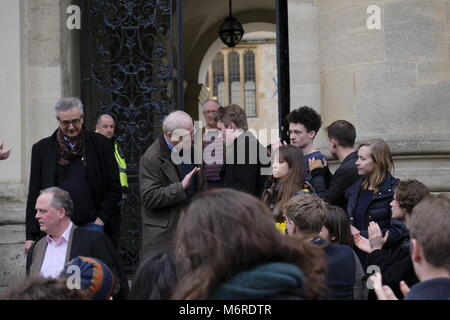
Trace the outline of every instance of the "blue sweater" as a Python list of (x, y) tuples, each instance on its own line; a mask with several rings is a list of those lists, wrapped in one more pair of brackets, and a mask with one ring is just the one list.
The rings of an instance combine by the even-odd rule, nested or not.
[(450, 300), (450, 278), (436, 278), (421, 282), (420, 282), (413, 286), (409, 294), (405, 298), (405, 300)]

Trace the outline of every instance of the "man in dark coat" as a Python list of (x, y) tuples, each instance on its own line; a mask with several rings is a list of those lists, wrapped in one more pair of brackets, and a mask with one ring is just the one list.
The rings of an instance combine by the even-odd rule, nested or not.
[(41, 140), (32, 146), (31, 168), (26, 213), (26, 233), (25, 252), (27, 252), (33, 243), (39, 239), (40, 235), (39, 226), (35, 217), (34, 207), (40, 190), (53, 186), (57, 186), (69, 192), (74, 203), (75, 213), (71, 220), (79, 227), (84, 226), (99, 231), (103, 231), (104, 225), (110, 221), (110, 215), (114, 212), (114, 208), (121, 199), (121, 189), (119, 181), (119, 172), (114, 156), (113, 148), (110, 140), (99, 134), (85, 131), (83, 127), (83, 106), (80, 100), (76, 98), (63, 98), (55, 105), (56, 117), (59, 123), (59, 128), (49, 137)]
[(175, 111), (168, 115), (163, 122), (163, 134), (151, 145), (140, 159), (139, 178), (141, 198), (142, 202), (143, 240), (140, 254), (145, 255), (155, 249), (171, 246), (172, 242), (181, 211), (197, 191), (205, 190), (203, 171), (200, 165), (196, 166), (188, 154), (193, 155), (192, 148), (192, 135), (194, 131), (192, 118), (183, 111)]
[(325, 180), (325, 176), (327, 168), (321, 160), (310, 161), (309, 166), (312, 177), (311, 183), (317, 195), (325, 201), (333, 205), (339, 206), (345, 210), (347, 209), (347, 201), (345, 196), (345, 192), (347, 188), (359, 179), (356, 163), (358, 157), (357, 152), (354, 148), (356, 133), (355, 127), (349, 122), (344, 120), (337, 120), (330, 125), (326, 129), (328, 137), (328, 148), (331, 154), (341, 162), (341, 164), (332, 177), (328, 188)]
[(226, 143), (226, 163), (221, 173), (224, 181), (224, 187), (233, 189), (251, 194), (259, 198), (261, 196), (267, 176), (272, 172), (269, 170), (265, 171), (270, 165), (270, 159), (267, 153), (267, 149), (261, 145), (257, 139), (248, 129), (248, 125), (245, 111), (240, 107), (236, 105), (232, 105), (219, 108), (217, 126), (221, 131)]
[(65, 264), (78, 256), (82, 256), (96, 258), (106, 264), (120, 281), (120, 291), (116, 298), (125, 299), (128, 292), (128, 283), (122, 265), (121, 259), (109, 238), (103, 233), (78, 227), (72, 223), (71, 218), (73, 214), (73, 203), (68, 192), (56, 187), (52, 187), (41, 191), (36, 203), (36, 217), (41, 231), (48, 235), (31, 246), (27, 256), (27, 266), (26, 264), (27, 275), (58, 278), (63, 269)]

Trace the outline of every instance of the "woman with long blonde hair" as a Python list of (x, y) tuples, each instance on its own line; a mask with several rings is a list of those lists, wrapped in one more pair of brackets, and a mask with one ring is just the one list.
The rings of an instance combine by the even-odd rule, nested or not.
[[(384, 141), (380, 139), (376, 139), (364, 142), (358, 147), (358, 158), (356, 165), (360, 179), (348, 188), (346, 192), (346, 196), (348, 200), (347, 212), (349, 216), (352, 227), (352, 232), (353, 236), (360, 235), (368, 239), (368, 227), (371, 221), (377, 223), (382, 231), (383, 236), (387, 239), (385, 246), (387, 248), (395, 244), (398, 239), (402, 238), (406, 231), (406, 227), (398, 221), (392, 224), (391, 217), (392, 213), (390, 203), (393, 200), (396, 186), (399, 180), (393, 177), (391, 173), (394, 167), (393, 159), (388, 144)], [(356, 248), (356, 252), (364, 269), (366, 266), (367, 255)]]

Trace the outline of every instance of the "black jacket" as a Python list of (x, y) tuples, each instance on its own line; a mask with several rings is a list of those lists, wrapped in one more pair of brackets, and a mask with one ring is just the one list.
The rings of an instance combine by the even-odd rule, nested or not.
[[(129, 290), (128, 282), (123, 267), (122, 260), (111, 241), (104, 233), (90, 230), (83, 228), (76, 228), (73, 232), (73, 236), (71, 240), (71, 248), (69, 256), (69, 261), (79, 256), (90, 257), (99, 259), (109, 267), (120, 283), (120, 292), (114, 296), (115, 298), (124, 299), (126, 298)], [(34, 243), (28, 252), (26, 264), (26, 272), (29, 276), (32, 263), (37, 261), (39, 257), (33, 254), (37, 243)], [(41, 241), (47, 241), (44, 237)], [(39, 271), (41, 266), (39, 266)]]
[[(98, 212), (98, 216), (106, 225), (110, 220), (110, 215), (115, 212), (115, 208), (121, 199), (122, 193), (119, 178), (119, 170), (114, 155), (113, 147), (110, 139), (98, 134), (86, 131), (85, 134), (85, 153), (88, 184), (96, 208)], [(28, 197), (26, 211), (26, 240), (38, 240), (40, 233), (39, 225), (35, 217), (35, 206), (40, 190), (50, 187), (56, 186), (57, 160), (57, 151), (56, 130), (52, 136), (45, 138), (34, 144), (32, 148), (31, 167)], [(79, 216), (84, 213), (73, 212), (75, 216)], [(95, 219), (91, 221), (86, 221), (83, 223), (93, 222)]]
[(318, 168), (311, 171), (312, 177), (311, 183), (317, 195), (325, 201), (329, 203), (340, 207), (346, 210), (347, 206), (347, 201), (345, 196), (345, 192), (348, 187), (357, 181), (359, 177), (356, 166), (357, 156), (357, 152), (355, 151), (348, 155), (343, 161), (339, 168), (337, 169), (332, 177), (328, 189), (326, 186), (326, 168)]
[(382, 275), (383, 284), (390, 287), (398, 298), (403, 297), (400, 288), (400, 281), (405, 281), (408, 286), (411, 287), (419, 281), (415, 273), (410, 253), (409, 241), (409, 237), (406, 237), (396, 249), (391, 254), (389, 251), (381, 249), (374, 251), (368, 255), (368, 265), (375, 265), (379, 267)]
[[(261, 196), (267, 176), (261, 174), (261, 169), (270, 167), (270, 158), (267, 154), (267, 149), (262, 146), (253, 134), (247, 131), (234, 140), (233, 145), (234, 150), (226, 149), (226, 164), (221, 173), (224, 183), (224, 187), (246, 192), (259, 198)], [(267, 159), (267, 163), (263, 161)]]

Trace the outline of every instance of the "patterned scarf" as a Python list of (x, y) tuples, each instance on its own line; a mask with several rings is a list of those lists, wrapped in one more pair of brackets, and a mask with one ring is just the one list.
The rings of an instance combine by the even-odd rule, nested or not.
[(57, 153), (58, 157), (58, 164), (64, 166), (69, 164), (71, 160), (75, 159), (82, 156), (82, 162), (85, 167), (85, 148), (84, 150), (85, 134), (84, 129), (81, 129), (80, 134), (74, 139), (72, 141), (65, 137), (60, 128), (57, 131), (57, 141), (58, 149)]

